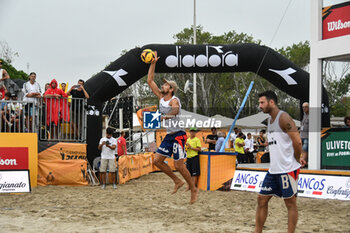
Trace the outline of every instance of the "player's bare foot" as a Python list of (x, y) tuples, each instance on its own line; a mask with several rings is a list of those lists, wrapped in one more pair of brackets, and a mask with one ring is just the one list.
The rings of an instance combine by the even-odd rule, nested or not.
[(175, 194), (179, 188), (180, 188), (185, 184), (183, 183), (185, 182), (181, 181), (177, 183), (176, 183), (174, 187), (174, 189), (172, 193), (173, 194)]
[(186, 192), (190, 190), (189, 186), (188, 185), (185, 191)]
[(191, 197), (190, 204), (192, 204), (196, 202), (198, 198), (198, 194), (199, 192), (198, 188), (193, 189), (195, 190), (191, 190)]

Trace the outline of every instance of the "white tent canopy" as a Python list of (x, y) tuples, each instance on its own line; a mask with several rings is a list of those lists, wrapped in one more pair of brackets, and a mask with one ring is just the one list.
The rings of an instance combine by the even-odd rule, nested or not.
[[(260, 129), (267, 128), (267, 126), (262, 122), (265, 121), (269, 116), (270, 115), (262, 112), (253, 115), (238, 119), (236, 122), (235, 126), (240, 128), (251, 129)], [(230, 118), (222, 116), (218, 114), (212, 117), (222, 122), (222, 126), (223, 128), (230, 127), (232, 124), (234, 120)], [(293, 119), (297, 127), (300, 127), (300, 121)]]
[[(235, 120), (218, 114), (211, 117), (209, 117), (181, 109), (182, 113), (181, 119), (185, 121), (197, 122), (198, 121), (207, 122), (211, 123), (201, 126), (197, 126), (197, 128), (211, 128), (214, 122), (221, 122), (221, 128), (230, 128), (233, 122)], [(238, 119), (235, 126), (244, 129), (263, 129), (267, 127), (263, 122), (265, 120), (270, 116), (260, 111), (259, 113), (246, 117)], [(135, 112), (133, 115), (133, 126), (134, 130), (142, 129), (141, 127)], [(297, 127), (300, 127), (300, 121), (293, 119)]]

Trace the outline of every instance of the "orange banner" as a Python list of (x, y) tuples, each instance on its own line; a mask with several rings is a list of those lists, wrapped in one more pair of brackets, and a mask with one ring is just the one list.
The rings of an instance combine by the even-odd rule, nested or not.
[(118, 172), (119, 176), (119, 183), (122, 184), (126, 183), (129, 180), (137, 178), (141, 176), (149, 173), (153, 171), (153, 164), (152, 153), (145, 153), (147, 154), (126, 155), (120, 157), (118, 162), (119, 168)]
[(141, 167), (140, 172), (140, 176), (153, 172), (153, 167), (152, 154), (154, 153), (148, 153), (144, 154), (140, 154), (140, 165)]
[(125, 183), (130, 179), (128, 173), (128, 169), (127, 164), (128, 158), (127, 160), (128, 155), (124, 155), (120, 157), (119, 158), (118, 163), (119, 169), (118, 167), (119, 182), (120, 184), (124, 184)]
[(199, 155), (200, 169), (200, 176), (198, 178), (198, 188), (202, 190), (207, 190), (207, 184), (208, 168), (207, 170), (208, 164), (208, 156), (206, 155), (201, 154)]
[(38, 156), (39, 161), (40, 160), (86, 160), (86, 144), (76, 143), (54, 143), (52, 144), (44, 142), (40, 142), (39, 145), (41, 151), (40, 152)]
[(230, 155), (217, 155), (211, 157), (211, 161), (210, 180), (210, 190), (216, 190), (223, 186), (224, 183), (233, 178), (234, 172), (235, 172), (236, 160), (236, 156)]
[(87, 161), (83, 160), (72, 160), (68, 161), (56, 160), (49, 161), (45, 160), (39, 160), (38, 179), (38, 185), (42, 186), (51, 185), (88, 185), (87, 176)]
[[(212, 153), (211, 152), (209, 156), (207, 151), (205, 154), (200, 154), (200, 175), (198, 181), (198, 187), (203, 190), (216, 190), (224, 186), (226, 182), (232, 179), (235, 171), (236, 156), (231, 154), (231, 155), (228, 154), (226, 155), (222, 153)], [(209, 166), (208, 165), (209, 162)], [(209, 171), (208, 168), (209, 167)]]
[(140, 177), (140, 159), (139, 155), (130, 155), (132, 156), (127, 156), (127, 161), (128, 171), (129, 179), (134, 179)]

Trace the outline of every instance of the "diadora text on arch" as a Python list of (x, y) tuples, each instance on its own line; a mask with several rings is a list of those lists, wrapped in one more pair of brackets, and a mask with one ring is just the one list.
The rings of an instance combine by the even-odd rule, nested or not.
[(171, 68), (180, 67), (218, 67), (220, 66), (225, 67), (229, 67), (238, 66), (238, 54), (234, 54), (233, 51), (224, 51), (222, 46), (214, 46), (206, 45), (204, 54), (196, 54), (198, 55), (190, 54), (186, 54), (181, 50), (181, 46), (176, 46), (175, 55), (170, 55), (166, 57), (165, 62), (166, 65)]

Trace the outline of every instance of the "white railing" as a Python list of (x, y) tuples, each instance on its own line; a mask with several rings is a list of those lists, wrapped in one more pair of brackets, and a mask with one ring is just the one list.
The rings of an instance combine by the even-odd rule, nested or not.
[(78, 98), (41, 98), (35, 103), (16, 100), (0, 100), (0, 132), (30, 132), (37, 133), (39, 140), (62, 141), (73, 141), (86, 142), (86, 136), (87, 120), (86, 115), (86, 99)]

